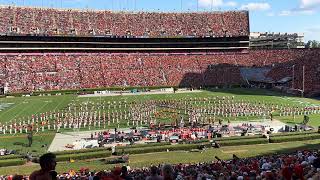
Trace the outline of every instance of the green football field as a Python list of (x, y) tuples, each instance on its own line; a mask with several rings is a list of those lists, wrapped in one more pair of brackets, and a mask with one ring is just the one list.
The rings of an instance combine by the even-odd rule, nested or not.
[(18, 97), (14, 97), (0, 98), (0, 107), (3, 107), (2, 109), (0, 108), (0, 122), (2, 123), (6, 122), (10, 122), (11, 120), (18, 119), (22, 117), (30, 116), (33, 114), (63, 109), (69, 103), (74, 99), (77, 97), (75, 96), (70, 95), (67, 95), (63, 96), (46, 96)]
[[(197, 93), (183, 93), (177, 94), (155, 95), (122, 96), (112, 97), (93, 97), (87, 98), (74, 95), (23, 97), (18, 97), (0, 98), (0, 122), (3, 123), (28, 116), (29, 117), (33, 114), (66, 109), (69, 104), (79, 104), (89, 102), (98, 104), (102, 102), (115, 102), (119, 101), (124, 102), (171, 99), (182, 100), (193, 98), (207, 98), (232, 96), (236, 100), (242, 100), (248, 102), (255, 102), (292, 107), (320, 106), (320, 101), (315, 99), (295, 97), (285, 95), (275, 92), (265, 90), (249, 89), (230, 89), (226, 90), (205, 91)], [(311, 149), (320, 148), (319, 144), (320, 140), (314, 140), (273, 144), (223, 147), (219, 149), (210, 149), (202, 153), (196, 152), (167, 152), (143, 154), (131, 155), (129, 166), (134, 167), (141, 167), (148, 166), (152, 164), (173, 163), (192, 163), (210, 161), (217, 155), (222, 159), (230, 159), (232, 154), (236, 154), (240, 157), (248, 157), (266, 154), (273, 154), (298, 149)], [(55, 133), (51, 131), (52, 132), (36, 133), (34, 137), (34, 143), (31, 148), (26, 147), (27, 139), (25, 134), (19, 135), (20, 134), (12, 135), (0, 135), (0, 148), (14, 149), (23, 154), (30, 152), (34, 154), (41, 154), (47, 151), (48, 147), (54, 138)], [(62, 162), (58, 162), (57, 170), (62, 173), (72, 169), (78, 170), (82, 167), (87, 167), (91, 169), (100, 170), (112, 168), (114, 165), (106, 165), (95, 159), (85, 161), (83, 160), (74, 163)], [(14, 173), (23, 174), (27, 174), (40, 167), (36, 164), (27, 164), (22, 166), (0, 167), (0, 174), (10, 174)], [(275, 115), (275, 119), (282, 121), (289, 124), (297, 124), (302, 122), (304, 116), (295, 116), (297, 117)], [(320, 114), (311, 114), (309, 124), (315, 127), (320, 126)], [(249, 118), (239, 117), (238, 120), (249, 120), (262, 117), (251, 117)]]
[(9, 135), (4, 135), (0, 136), (0, 149), (6, 148), (7, 149), (14, 150), (19, 154), (24, 154), (31, 153), (35, 155), (40, 155), (46, 153), (54, 137), (55, 133), (54, 132), (50, 132), (48, 133), (35, 133), (33, 137), (33, 143), (31, 147), (28, 147), (28, 144), (27, 135), (23, 134)]
[[(320, 101), (314, 99), (294, 97), (284, 95), (279, 93), (266, 90), (254, 89), (229, 89), (227, 90), (221, 90), (205, 91), (197, 93), (189, 93), (157, 95), (147, 95), (127, 96), (105, 97), (91, 97), (89, 98), (79, 97), (75, 95), (47, 96), (20, 97), (4, 98), (0, 98), (0, 123), (9, 122), (15, 120), (19, 120), (19, 118), (28, 117), (33, 116), (31, 115), (52, 111), (57, 111), (65, 109), (70, 104), (77, 104), (85, 102), (91, 102), (95, 103), (124, 101), (130, 102), (135, 101), (167, 99), (177, 99), (204, 98), (230, 96), (234, 97), (235, 100), (240, 100), (270, 104), (275, 104), (285, 106), (297, 107), (314, 106), (320, 106)], [(289, 116), (285, 117), (276, 116), (275, 118), (288, 123), (297, 123), (302, 122), (302, 116), (290, 117)], [(319, 114), (314, 115), (310, 115), (310, 125), (315, 126), (320, 125), (320, 119), (318, 122)], [(248, 120), (248, 118), (240, 118), (237, 120)]]

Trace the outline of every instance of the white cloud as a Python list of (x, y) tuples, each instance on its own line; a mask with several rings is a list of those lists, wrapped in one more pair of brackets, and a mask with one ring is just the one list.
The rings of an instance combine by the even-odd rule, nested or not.
[(314, 27), (310, 27), (305, 30), (308, 32), (320, 32), (320, 26), (312, 26)]
[(271, 17), (275, 16), (275, 13), (274, 12), (270, 12), (266, 14), (268, 15), (267, 16)]
[(315, 13), (315, 11), (313, 10), (303, 10), (299, 11), (299, 14), (306, 15), (311, 15)]
[(204, 7), (217, 7), (228, 6), (233, 7), (237, 6), (237, 3), (233, 1), (224, 2), (224, 0), (198, 0), (199, 4), (199, 6)]
[(314, 14), (314, 11), (312, 10), (294, 9), (296, 10), (284, 10), (282, 11), (277, 15), (282, 16), (286, 16), (301, 15), (310, 15)]
[(199, 5), (203, 7), (208, 7), (212, 6), (214, 7), (218, 7), (223, 5), (223, 0), (199, 0)]
[(305, 29), (305, 41), (312, 40), (320, 40), (320, 27), (319, 25), (317, 26), (309, 27)]
[(237, 2), (231, 1), (227, 2), (224, 4), (227, 6), (233, 7), (237, 6)]
[(240, 9), (247, 10), (255, 11), (256, 10), (262, 10), (262, 11), (270, 9), (271, 7), (269, 3), (255, 3), (251, 2), (253, 3), (247, 3), (249, 4), (242, 5)]
[(279, 14), (280, 16), (297, 15), (311, 15), (315, 13), (320, 7), (320, 0), (299, 0), (300, 2), (300, 3), (299, 7), (293, 8), (295, 9), (281, 11)]
[(292, 15), (292, 11), (286, 10), (284, 10), (280, 12), (279, 15), (280, 16), (288, 16)]
[(305, 9), (314, 9), (316, 7), (320, 6), (320, 0), (301, 0), (300, 7), (300, 8)]

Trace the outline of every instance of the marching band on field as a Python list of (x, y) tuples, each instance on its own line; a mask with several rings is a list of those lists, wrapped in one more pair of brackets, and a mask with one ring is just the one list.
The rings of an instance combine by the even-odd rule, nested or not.
[(209, 124), (220, 123), (224, 119), (228, 119), (228, 123), (232, 119), (236, 119), (241, 117), (250, 118), (257, 118), (272, 119), (273, 114), (280, 116), (296, 116), (301, 115), (320, 114), (320, 107), (316, 106), (300, 107), (294, 107), (289, 105), (282, 105), (257, 101), (248, 101), (236, 99), (233, 97), (227, 96), (225, 97), (195, 98), (184, 99), (158, 100), (135, 101), (129, 102), (125, 101), (101, 102), (71, 103), (64, 110), (58, 111), (52, 111), (43, 113), (35, 114), (30, 117), (19, 118), (5, 123), (0, 123), (0, 133), (5, 134), (27, 133), (30, 131), (43, 132), (47, 130), (54, 130), (58, 132), (62, 129), (83, 129), (120, 127), (149, 126), (154, 126), (161, 125), (163, 121), (170, 122), (175, 126), (180, 126), (186, 123), (193, 127), (197, 124)]

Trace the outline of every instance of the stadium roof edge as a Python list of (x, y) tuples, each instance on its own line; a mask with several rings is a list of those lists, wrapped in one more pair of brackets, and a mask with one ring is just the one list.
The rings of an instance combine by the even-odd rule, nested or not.
[(86, 9), (68, 8), (55, 8), (45, 7), (33, 6), (35, 7), (29, 6), (20, 6), (0, 5), (0, 9), (3, 8), (21, 8), (30, 9), (45, 10), (49, 10), (68, 11), (89, 12), (104, 12), (123, 13), (131, 13), (135, 14), (148, 12), (149, 13), (162, 13), (166, 14), (175, 13), (175, 14), (194, 13), (202, 14), (209, 13), (217, 13), (236, 12), (240, 12), (249, 13), (249, 11), (247, 10), (230, 10), (222, 11), (224, 10), (214, 11), (184, 11), (180, 12), (170, 11), (147, 11), (149, 10), (143, 11), (125, 11), (111, 10), (105, 9), (107, 10), (93, 9)]

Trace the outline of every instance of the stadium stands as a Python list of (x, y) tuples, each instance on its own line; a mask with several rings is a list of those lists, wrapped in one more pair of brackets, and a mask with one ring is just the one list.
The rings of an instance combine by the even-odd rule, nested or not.
[[(58, 179), (127, 179), (134, 179), (139, 180), (152, 178), (146, 178), (149, 176), (153, 176), (153, 179), (162, 179), (164, 175), (172, 178), (165, 178), (168, 179), (233, 179), (237, 180), (248, 179), (268, 179), (266, 180), (279, 179), (287, 180), (296, 179), (309, 179), (316, 180), (320, 178), (320, 159), (318, 150), (304, 150), (282, 154), (277, 154), (248, 158), (240, 158), (235, 155), (231, 160), (219, 160), (211, 162), (192, 164), (160, 165), (156, 166), (132, 169), (128, 166), (121, 167), (117, 166), (111, 171), (104, 171), (96, 172), (88, 168), (84, 167), (77, 171), (73, 170), (58, 175)], [(8, 178), (13, 176), (0, 176), (0, 178)], [(165, 172), (163, 168), (167, 169)]]
[[(292, 51), (289, 50), (280, 52), (285, 55), (286, 54), (291, 56), (286, 58), (291, 59), (291, 60), (287, 62), (279, 61), (279, 63), (274, 65), (271, 72), (270, 71), (268, 75), (275, 80), (279, 80), (286, 77), (292, 77), (294, 73), (294, 81), (293, 88), (303, 90), (303, 73), (304, 75), (305, 87), (304, 87), (307, 92), (314, 95), (319, 95), (320, 91), (319, 92), (320, 76), (320, 59), (319, 57), (320, 53), (319, 48), (315, 50), (298, 50)], [(304, 66), (304, 72), (302, 71)]]
[[(299, 151), (292, 153), (268, 155), (259, 157), (247, 158), (240, 158), (234, 155), (233, 159), (228, 161), (220, 160), (213, 162), (193, 164), (162, 165), (157, 166), (158, 171), (157, 175), (171, 177), (166, 179), (242, 179), (282, 179), (286, 180), (297, 179), (319, 179), (320, 175), (319, 170), (320, 166), (319, 151), (314, 151), (306, 150), (304, 151)], [(94, 175), (103, 178), (111, 178), (116, 179), (117, 177), (121, 178), (129, 177), (135, 179), (144, 179), (149, 176), (151, 176), (151, 167), (145, 168), (128, 170), (128, 174), (121, 172), (121, 167), (116, 167), (110, 172), (99, 172)], [(87, 177), (85, 170), (75, 174), (79, 175), (77, 176)], [(61, 175), (61, 177), (68, 176), (69, 174)], [(169, 171), (163, 168), (170, 169)]]
[(308, 92), (316, 91), (319, 86), (319, 60), (320, 50), (305, 50), (257, 50), (246, 53), (227, 53), (195, 55), (179, 54), (124, 54), (82, 53), (66, 54), (62, 53), (52, 54), (0, 54), (0, 65), (1, 69), (0, 76), (0, 83), (8, 85), (10, 92), (26, 92), (44, 90), (77, 89), (120, 86), (124, 87), (133, 86), (181, 86), (185, 87), (240, 85), (245, 83), (241, 76), (240, 68), (245, 67), (270, 67), (273, 69), (266, 75), (276, 81), (283, 78), (292, 76), (292, 66), (295, 65), (295, 88), (302, 89), (302, 66), (305, 66), (305, 90)]
[[(89, 88), (119, 86), (178, 86), (186, 73), (196, 73), (200, 74), (206, 70), (208, 65), (212, 63), (228, 63), (228, 57), (220, 55), (175, 55), (165, 56), (165, 54), (160, 55), (142, 54), (129, 55), (109, 54), (99, 54), (87, 53), (85, 54), (73, 54), (69, 55), (59, 54), (53, 54), (23, 55), (19, 54), (13, 55), (3, 55), (0, 57), (2, 66), (5, 66), (5, 80), (8, 84), (10, 92), (18, 92), (29, 91)], [(190, 81), (195, 81), (194, 77), (190, 77)], [(203, 79), (199, 83), (203, 84)], [(188, 87), (188, 83), (183, 85)]]
[[(3, 46), (13, 48), (10, 54), (3, 50), (0, 54), (0, 87), (7, 87), (10, 93), (50, 90), (93, 88), (105, 87), (150, 86), (176, 86), (189, 87), (242, 85), (248, 83), (248, 79), (242, 77), (241, 68), (267, 68), (269, 72), (263, 75), (271, 82), (276, 82), (285, 78), (291, 79), (294, 68), (295, 74), (293, 85), (295, 89), (303, 89), (302, 81), (303, 77), (302, 67), (305, 66), (305, 92), (310, 93), (319, 92), (319, 50), (298, 49), (294, 50), (247, 50), (246, 44), (241, 44), (241, 37), (249, 37), (249, 20), (247, 11), (171, 13), (136, 12), (87, 11), (75, 10), (47, 9), (9, 6), (0, 8), (0, 33), (5, 37), (33, 37), (52, 38), (50, 42), (59, 36), (74, 38), (94, 37), (107, 36), (111, 39), (128, 39), (126, 37), (133, 37), (143, 39), (150, 37), (164, 39), (180, 39), (177, 37), (221, 37), (217, 42), (208, 41), (201, 45), (201, 49), (196, 51), (191, 51), (187, 48), (200, 46), (196, 43), (191, 45), (192, 40), (184, 42), (186, 49), (178, 51), (169, 50), (165, 51), (155, 50), (146, 52), (138, 50), (127, 53), (94, 51), (90, 52), (73, 50), (68, 53), (57, 45), (53, 47), (60, 50), (37, 53), (33, 51), (28, 52), (28, 44), (21, 43), (26, 50), (21, 52), (16, 45), (11, 42)], [(209, 44), (218, 50), (211, 50)], [(249, 70), (252, 76), (254, 71)], [(175, 47), (175, 43), (169, 46)], [(125, 49), (122, 45), (120, 49)]]
[(75, 36), (115, 36), (122, 37), (126, 36), (141, 37), (184, 37), (188, 36), (197, 37), (211, 36), (220, 37), (228, 37), (249, 36), (249, 20), (247, 11), (210, 12), (188, 13), (164, 13), (142, 12), (122, 12), (100, 11), (90, 11), (51, 9), (19, 7), (0, 7), (0, 34), (7, 35), (47, 35), (51, 36), (58, 35), (66, 36), (70, 35)]

